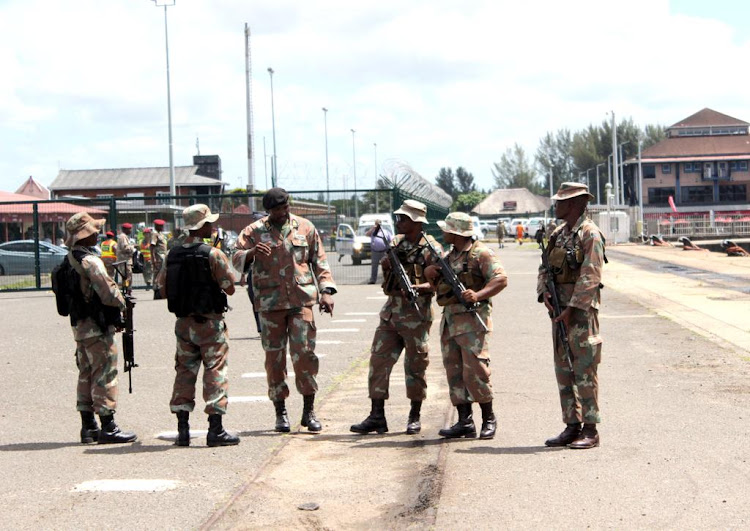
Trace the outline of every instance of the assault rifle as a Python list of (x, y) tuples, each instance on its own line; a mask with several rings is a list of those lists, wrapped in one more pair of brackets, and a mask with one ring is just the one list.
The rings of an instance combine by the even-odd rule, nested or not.
[(121, 278), (121, 290), (126, 302), (126, 308), (124, 312), (124, 323), (122, 340), (123, 346), (124, 371), (128, 373), (129, 385), (129, 393), (132, 393), (132, 369), (139, 366), (135, 363), (134, 354), (134, 340), (133, 317), (134, 297), (132, 296), (131, 281), (127, 275), (127, 261), (119, 261), (112, 264), (115, 269)]
[(387, 251), (392, 273), (396, 276), (400, 288), (409, 302), (415, 309), (421, 319), (423, 316), (418, 304), (418, 293), (412, 284), (394, 248), (386, 239), (382, 228), (379, 224), (373, 236), (380, 237), (388, 249)]
[[(553, 309), (551, 316), (552, 319), (557, 318), (562, 312), (556, 290), (554, 279), (554, 273), (551, 268), (549, 262), (549, 258), (544, 245), (544, 233), (537, 233), (536, 238), (541, 250), (542, 256), (542, 266), (545, 271), (545, 287), (550, 296), (550, 302)], [(562, 320), (554, 324), (556, 333), (560, 342), (562, 343), (571, 372), (573, 372), (573, 361), (571, 349), (568, 341), (566, 325)]]
[(487, 326), (478, 314), (477, 311), (480, 306), (478, 302), (472, 303), (465, 300), (462, 294), (466, 289), (450, 265), (430, 242), (425, 233), (423, 231), (422, 236), (426, 242), (432, 254), (437, 257), (439, 264), (441, 274), (445, 282), (448, 283), (453, 294), (469, 313), (473, 313), (485, 332), (489, 331)]

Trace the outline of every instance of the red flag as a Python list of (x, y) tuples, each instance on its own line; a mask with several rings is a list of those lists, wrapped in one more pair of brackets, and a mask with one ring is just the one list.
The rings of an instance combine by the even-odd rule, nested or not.
[(670, 195), (668, 198), (668, 202), (673, 212), (677, 213), (678, 211), (675, 205), (674, 201), (673, 196)]

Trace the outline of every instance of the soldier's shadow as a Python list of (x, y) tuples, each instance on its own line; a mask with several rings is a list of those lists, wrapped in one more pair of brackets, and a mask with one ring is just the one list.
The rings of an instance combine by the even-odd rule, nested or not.
[(79, 447), (83, 445), (78, 442), (39, 442), (35, 443), (20, 443), (4, 445), (0, 445), (0, 451), (11, 452), (20, 451), (27, 452), (25, 451), (54, 450), (70, 447)]

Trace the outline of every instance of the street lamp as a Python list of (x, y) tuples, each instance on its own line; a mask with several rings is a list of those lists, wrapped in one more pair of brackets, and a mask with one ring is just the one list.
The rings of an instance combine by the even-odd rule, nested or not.
[(329, 174), (329, 166), (328, 151), (327, 128), (327, 115), (328, 109), (325, 107), (321, 107), (324, 114), (324, 120), (325, 142), (325, 152), (326, 174), (326, 179), (327, 201), (327, 210), (330, 214), (330, 197)]
[(353, 160), (352, 171), (354, 183), (354, 191), (355, 213), (355, 217), (358, 221), (358, 203), (357, 192), (356, 169), (355, 141), (355, 130), (351, 128), (352, 138), (352, 158)]
[(175, 5), (176, 0), (167, 1), (153, 0), (156, 7), (164, 7), (165, 38), (166, 58), (167, 88), (168, 114), (168, 130), (169, 152), (170, 186), (170, 195), (174, 204), (174, 197), (176, 193), (175, 177), (173, 155), (173, 141), (172, 130), (171, 107), (171, 95), (170, 76), (169, 57), (168, 36), (167, 13), (167, 7)]
[(620, 193), (620, 198), (617, 199), (620, 204), (625, 204), (624, 197), (625, 180), (624, 173), (624, 164), (623, 151), (622, 146), (629, 144), (629, 140), (618, 144), (619, 152), (619, 176), (621, 180), (621, 185), (619, 189)]
[(277, 187), (277, 161), (276, 146), (275, 123), (274, 97), (273, 84), (273, 77), (274, 71), (271, 67), (267, 67), (270, 77), (271, 98), (272, 110), (272, 126), (273, 148), (271, 175), (272, 187)]

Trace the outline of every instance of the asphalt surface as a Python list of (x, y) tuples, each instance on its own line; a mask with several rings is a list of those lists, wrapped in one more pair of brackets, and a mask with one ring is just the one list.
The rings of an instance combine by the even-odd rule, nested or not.
[[(190, 448), (176, 448), (166, 437), (177, 428), (168, 407), (173, 375), (173, 318), (163, 301), (140, 300), (136, 308), (137, 367), (131, 396), (122, 377), (117, 422), (139, 434), (139, 443), (125, 446), (85, 446), (78, 443), (79, 418), (75, 410), (75, 370), (72, 335), (65, 319), (56, 315), (51, 293), (0, 294), (0, 332), (5, 342), (0, 390), (0, 468), (3, 472), (1, 527), (11, 529), (95, 528), (184, 529), (304, 528), (309, 529), (378, 528), (490, 529), (505, 528), (746, 528), (750, 521), (748, 448), (750, 392), (749, 261), (637, 246), (609, 248), (600, 320), (604, 344), (600, 378), (602, 410), (601, 448), (585, 451), (545, 448), (542, 442), (562, 429), (552, 364), (549, 321), (534, 295), (538, 254), (529, 243), (500, 250), (511, 285), (495, 299), (494, 330), (491, 347), (498, 434), (494, 440), (442, 441), (436, 431), (453, 420), (439, 352), (438, 325), (433, 326), (428, 398), (423, 409), (423, 432), (415, 437), (403, 434), (408, 408), (400, 363), (394, 368), (386, 411), (391, 431), (384, 435), (359, 436), (349, 433), (348, 426), (363, 419), (369, 410), (366, 386), (368, 350), (383, 298), (375, 286), (345, 286), (337, 296), (334, 319), (322, 315), (318, 320), (321, 361), (319, 413), (325, 428), (319, 436), (302, 431), (286, 435), (273, 434), (273, 407), (265, 397), (262, 354), (245, 293), (238, 290), (227, 318), (230, 331), (230, 396), (246, 401), (231, 402), (224, 426), (243, 437), (239, 447), (208, 448), (201, 433)], [(159, 480), (132, 492), (133, 484), (115, 483), (112, 491), (83, 491), (94, 480)], [(298, 421), (302, 401), (293, 390), (290, 406), (292, 420)], [(206, 430), (203, 413), (191, 416), (193, 430)]]

